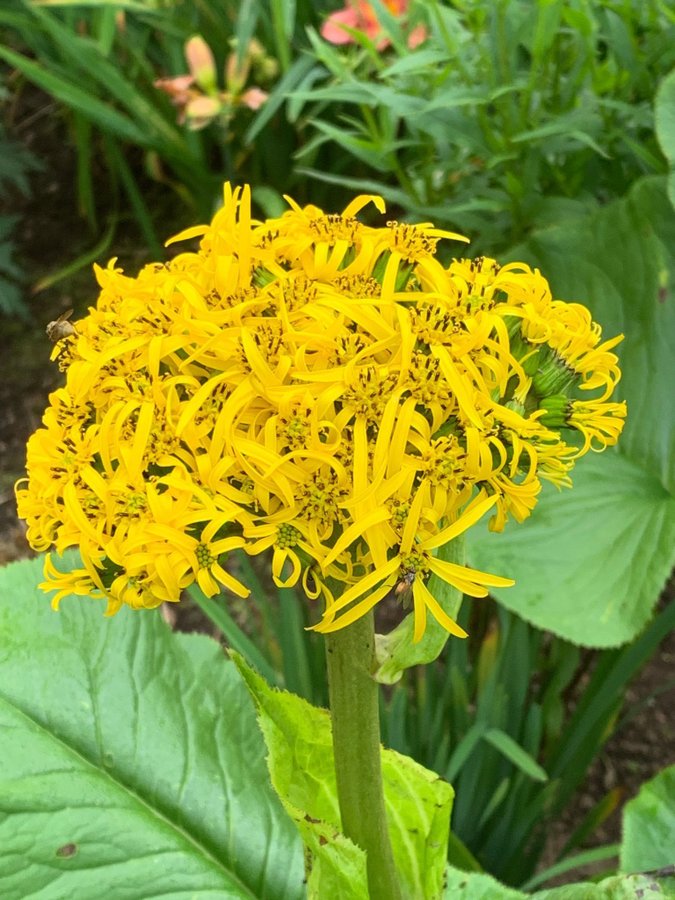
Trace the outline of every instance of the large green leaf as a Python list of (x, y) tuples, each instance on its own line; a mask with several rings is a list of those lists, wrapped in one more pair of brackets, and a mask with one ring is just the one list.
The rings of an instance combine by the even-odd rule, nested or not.
[(675, 393), (673, 389), (675, 334), (675, 213), (666, 195), (665, 179), (655, 177), (638, 180), (624, 199), (613, 202), (588, 219), (585, 227), (576, 220), (570, 227), (564, 224), (535, 234), (518, 252), (539, 266), (551, 283), (554, 294), (566, 300), (576, 300), (588, 305), (607, 337), (624, 332), (625, 340), (617, 349), (623, 374), (618, 393), (628, 401), (628, 419), (619, 443), (620, 451), (659, 480), (670, 493), (675, 493)]
[(101, 603), (68, 597), (57, 614), (35, 585), (41, 580), (41, 560), (18, 562), (0, 570), (0, 894), (4, 898), (128, 898), (301, 898), (303, 865), (301, 842), (271, 788), (264, 759), (264, 747), (250, 699), (233, 665), (224, 658), (219, 644), (204, 636), (172, 634), (157, 613), (122, 610), (113, 620), (103, 617)]
[(503, 885), (491, 876), (483, 873), (467, 872), (448, 866), (446, 870), (446, 883), (444, 896), (445, 900), (486, 900), (526, 900), (528, 895), (516, 889)]
[(663, 900), (668, 896), (659, 884), (651, 878), (640, 875), (616, 876), (604, 879), (598, 883), (584, 882), (538, 891), (533, 894), (525, 893), (501, 884), (489, 875), (476, 873), (467, 873), (448, 866), (446, 878), (445, 900)]
[[(235, 660), (258, 707), (260, 724), (269, 750), (268, 763), (273, 784), (311, 852), (312, 865), (308, 883), (309, 896), (323, 899), (335, 897), (341, 900), (367, 900), (365, 853), (340, 833), (340, 817), (337, 799), (330, 722), (328, 711), (316, 708), (295, 695), (272, 688), (236, 655)], [(450, 785), (409, 758), (389, 750), (382, 750), (382, 761), (385, 801), (394, 856), (404, 896), (428, 900), (441, 897), (453, 791)]]
[(531, 895), (532, 900), (664, 900), (669, 896), (654, 879), (641, 875), (620, 875), (606, 878), (597, 883), (587, 882), (576, 883), (539, 891)]
[(546, 490), (532, 517), (522, 525), (512, 525), (502, 534), (483, 533), (471, 536), (472, 560), (481, 568), (517, 579), (514, 587), (493, 591), (501, 603), (527, 620), (576, 643), (596, 647), (614, 646), (629, 640), (646, 624), (672, 563), (675, 540), (675, 501), (653, 477), (618, 453), (583, 460), (576, 468), (574, 489), (557, 493), (553, 488)]
[(655, 129), (657, 138), (662, 151), (670, 165), (670, 172), (668, 180), (668, 193), (671, 203), (675, 208), (675, 69), (661, 82), (656, 94), (654, 106), (655, 112)]
[(621, 852), (621, 870), (625, 872), (643, 872), (661, 869), (675, 864), (675, 765), (665, 769), (651, 780), (642, 786), (638, 795), (626, 804), (623, 815), (623, 838)]
[(625, 199), (609, 205), (583, 224), (561, 225), (536, 234), (512, 255), (539, 266), (551, 283), (555, 296), (587, 303), (608, 337), (622, 331), (627, 337), (619, 349), (623, 374), (620, 390), (628, 402), (628, 420), (617, 451), (582, 460), (574, 471), (572, 492), (545, 491), (532, 517), (522, 525), (510, 524), (502, 535), (469, 533), (469, 561), (482, 568), (516, 578), (516, 587), (493, 591), (503, 604), (533, 623), (580, 644), (600, 647), (616, 645), (632, 638), (647, 621), (675, 559), (675, 466), (673, 364), (672, 340), (675, 333), (675, 212), (666, 198), (664, 178), (648, 178), (636, 183)]

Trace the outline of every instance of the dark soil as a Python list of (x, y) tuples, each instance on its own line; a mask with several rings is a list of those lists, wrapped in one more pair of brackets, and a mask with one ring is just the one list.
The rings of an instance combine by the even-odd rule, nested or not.
[[(49, 392), (61, 383), (63, 378), (49, 358), (52, 346), (45, 333), (46, 324), (71, 307), (80, 315), (95, 301), (97, 287), (90, 267), (35, 295), (30, 288), (39, 279), (54, 273), (96, 244), (97, 236), (78, 214), (74, 187), (76, 162), (65, 124), (58, 119), (49, 101), (33, 91), (7, 124), (14, 136), (25, 143), (43, 162), (45, 167), (32, 178), (32, 199), (11, 198), (9, 212), (22, 216), (16, 234), (19, 261), (27, 274), (25, 293), (28, 319), (0, 317), (0, 565), (31, 554), (23, 526), (16, 517), (12, 484), (23, 474), (26, 439), (39, 425)], [(626, 693), (624, 713), (633, 717), (613, 735), (591, 769), (575, 801), (551, 831), (545, 862), (550, 862), (586, 814), (612, 788), (620, 788), (624, 803), (636, 794), (641, 784), (675, 761), (675, 635), (671, 635)], [(114, 250), (124, 268), (132, 272), (148, 259), (131, 221), (115, 236)], [(180, 608), (167, 616), (180, 629), (213, 631), (196, 609)], [(620, 841), (620, 806), (593, 835), (592, 845)], [(104, 181), (99, 199), (101, 222), (108, 212)], [(177, 211), (175, 224), (168, 219), (162, 229), (167, 236), (181, 226)], [(158, 186), (150, 184), (148, 190), (155, 193)]]

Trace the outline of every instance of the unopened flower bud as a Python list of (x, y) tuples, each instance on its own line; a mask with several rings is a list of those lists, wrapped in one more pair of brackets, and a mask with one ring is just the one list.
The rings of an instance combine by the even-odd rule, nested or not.
[(520, 332), (520, 324), (518, 319), (508, 325), (510, 341), (510, 348), (513, 355), (520, 363), (526, 375), (532, 377), (537, 373), (539, 365), (539, 348), (524, 339)]
[(538, 369), (532, 380), (533, 387), (539, 396), (548, 397), (553, 395), (566, 393), (578, 380), (578, 376), (564, 361), (548, 348), (542, 348), (538, 355)]
[(540, 402), (539, 408), (546, 411), (544, 415), (539, 419), (540, 423), (548, 427), (566, 427), (570, 405), (568, 398), (564, 395), (548, 396)]
[(213, 55), (209, 47), (200, 35), (195, 35), (186, 42), (185, 49), (185, 55), (189, 69), (197, 85), (208, 94), (214, 93), (217, 89), (216, 69)]

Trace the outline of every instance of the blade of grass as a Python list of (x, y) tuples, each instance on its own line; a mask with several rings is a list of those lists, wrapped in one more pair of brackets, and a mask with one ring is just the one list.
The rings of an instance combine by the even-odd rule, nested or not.
[[(383, 725), (386, 721), (386, 745), (403, 754), (409, 755), (410, 749), (406, 733), (406, 724), (408, 720), (408, 699), (405, 687), (402, 682), (394, 691), (393, 697), (388, 705), (381, 702), (380, 707), (384, 710)], [(381, 699), (383, 695), (381, 691)]]
[(450, 865), (466, 872), (484, 872), (483, 868), (463, 842), (451, 831), (449, 835), (448, 846), (448, 861)]
[(444, 776), (448, 781), (452, 783), (464, 764), (468, 759), (482, 737), (485, 731), (485, 725), (481, 722), (477, 722), (471, 726), (464, 736), (456, 746), (448, 762)]
[(271, 0), (271, 6), (272, 28), (274, 36), (274, 42), (276, 53), (282, 73), (286, 73), (289, 69), (291, 64), (291, 49), (290, 42), (294, 30), (296, 10), (296, 0)]
[(105, 58), (96, 44), (63, 27), (50, 13), (36, 7), (32, 10), (33, 14), (73, 66), (102, 87), (105, 95), (111, 95), (130, 112), (142, 130), (143, 138), (138, 142), (143, 146), (164, 146), (165, 152), (186, 153), (186, 147), (180, 131), (160, 113), (159, 105), (148, 101), (131, 81), (125, 78), (119, 67)]
[(539, 873), (520, 886), (520, 890), (529, 891), (557, 876), (589, 864), (618, 857), (620, 849), (620, 844), (612, 844), (594, 848), (575, 855), (554, 865)]
[(96, 206), (94, 199), (92, 160), (92, 129), (90, 120), (79, 113), (74, 113), (73, 119), (75, 143), (77, 152), (77, 170), (76, 175), (78, 203), (79, 210), (94, 229), (97, 225)]
[(602, 739), (605, 728), (626, 686), (653, 654), (661, 640), (675, 627), (675, 601), (661, 611), (638, 639), (628, 647), (606, 653), (599, 662), (566, 730), (567, 738), (553, 753), (549, 765), (549, 772), (552, 778), (560, 776), (572, 767), (581, 777), (586, 768), (581, 760), (589, 758), (589, 741), (595, 745)]
[(286, 688), (314, 703), (314, 687), (310, 672), (307, 650), (307, 642), (304, 630), (305, 624), (300, 598), (293, 589), (278, 589), (280, 617), (278, 637), (282, 652), (282, 662)]
[(165, 7), (160, 7), (154, 8), (145, 2), (137, 2), (137, 0), (89, 0), (89, 3), (84, 0), (32, 0), (32, 5), (48, 8), (66, 8), (71, 7), (96, 9), (102, 6), (109, 6), (121, 10), (140, 13), (146, 16), (163, 16), (165, 13)]
[(150, 212), (137, 185), (136, 180), (116, 139), (109, 135), (104, 135), (104, 144), (106, 153), (112, 168), (118, 175), (136, 219), (150, 251), (155, 257), (160, 258), (165, 254), (162, 244), (157, 235)]
[(585, 815), (583, 820), (568, 839), (558, 855), (559, 859), (564, 857), (573, 849), (582, 843), (618, 808), (624, 793), (621, 788), (617, 787), (612, 789)]
[(115, 38), (117, 30), (117, 9), (112, 5), (107, 5), (96, 11), (96, 18), (93, 20), (95, 24), (93, 31), (99, 51), (107, 58), (112, 48)]
[(252, 0), (240, 0), (235, 29), (235, 38), (237, 57), (237, 63), (241, 65), (250, 42), (255, 32), (261, 10), (261, 4)]
[(456, 662), (455, 658), (457, 654), (453, 652), (453, 658), (448, 670), (448, 676), (452, 690), (452, 703), (451, 707), (453, 730), (457, 736), (465, 734), (469, 729), (470, 725), (469, 706), (469, 697), (467, 689), (466, 680), (461, 673), (467, 671), (468, 666), (460, 667)]
[(56, 271), (38, 280), (31, 288), (31, 293), (36, 294), (52, 286), (69, 277), (83, 268), (88, 266), (102, 257), (110, 247), (117, 227), (118, 219), (115, 215), (111, 220), (102, 238), (94, 247)]
[(272, 649), (278, 644), (277, 625), (278, 616), (274, 604), (270, 601), (269, 592), (262, 583), (255, 568), (252, 564), (249, 555), (242, 550), (237, 553), (237, 564), (242, 572), (242, 580), (250, 589), (257, 602), (257, 607), (262, 620), (266, 645)]
[(244, 135), (244, 143), (249, 144), (253, 142), (257, 136), (277, 112), (293, 89), (302, 82), (307, 75), (315, 66), (315, 60), (309, 55), (298, 59), (279, 82)]
[(476, 827), (477, 834), (480, 834), (492, 816), (508, 795), (513, 780), (509, 778), (503, 778), (492, 792), (490, 799), (485, 807), (483, 807)]
[(675, 626), (675, 603), (671, 603), (652, 622), (633, 645), (614, 651), (604, 651), (574, 713), (563, 729), (559, 743), (555, 746), (546, 762), (550, 782), (543, 790), (524, 798), (520, 788), (509, 797), (509, 804), (517, 802), (519, 812), (517, 822), (511, 824), (506, 832), (497, 829), (490, 835), (491, 851), (484, 858), (494, 860), (504, 857), (504, 848), (508, 841), (510, 863), (499, 872), (500, 878), (515, 884), (519, 879), (519, 873), (537, 857), (527, 853), (529, 837), (545, 809), (547, 818), (566, 807), (584, 776), (592, 760), (608, 736), (610, 723), (620, 707), (626, 685), (651, 657), (659, 643)]
[(50, 71), (46, 70), (37, 62), (30, 60), (6, 47), (0, 47), (0, 58), (25, 75), (28, 79), (46, 92), (73, 109), (79, 111), (106, 131), (111, 132), (123, 139), (143, 146), (148, 139), (141, 129), (124, 114), (103, 103), (88, 91)]
[(221, 603), (214, 599), (206, 597), (197, 584), (193, 583), (188, 589), (188, 593), (193, 601), (221, 632), (231, 647), (241, 654), (248, 663), (257, 669), (260, 674), (271, 684), (280, 687), (280, 680), (277, 674), (258, 648), (234, 621)]

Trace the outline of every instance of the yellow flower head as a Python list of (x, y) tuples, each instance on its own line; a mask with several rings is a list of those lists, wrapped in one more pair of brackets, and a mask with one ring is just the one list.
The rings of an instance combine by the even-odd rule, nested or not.
[(101, 290), (97, 305), (55, 347), (54, 355), (66, 373), (66, 386), (52, 394), (43, 425), (28, 441), (28, 477), (17, 485), (19, 512), (28, 522), (28, 539), (36, 549), (79, 547), (83, 568), (64, 574), (47, 558), (44, 588), (59, 592), (106, 596), (110, 614), (123, 604), (144, 608), (175, 600), (194, 581), (211, 597), (223, 586), (243, 597), (248, 592), (224, 566), (229, 551), (271, 552), (273, 578), (280, 587), (302, 583), (306, 593), (326, 604), (318, 630), (330, 631), (350, 623), (402, 583), (413, 587), (416, 640), (422, 636), (428, 612), (455, 634), (463, 634), (425, 587), (432, 572), (471, 596), (485, 596), (488, 587), (512, 584), (510, 580), (438, 560), (435, 551), (492, 511), (491, 527), (499, 531), (510, 517), (522, 522), (535, 506), (542, 478), (566, 486), (576, 457), (617, 442), (625, 414), (625, 405), (608, 399), (619, 377), (614, 340), (603, 342), (585, 307), (552, 299), (546, 279), (523, 264), (500, 266), (492, 259), (459, 259), (444, 267), (435, 254), (440, 239), (466, 240), (427, 224), (366, 225), (355, 218), (368, 203), (384, 212), (382, 198), (361, 195), (338, 216), (295, 204), (280, 217), (262, 222), (251, 218), (249, 189), (226, 186), (224, 204), (209, 225), (187, 230), (172, 240), (200, 237), (199, 249), (144, 268), (135, 279), (123, 275), (114, 263), (96, 271)]

